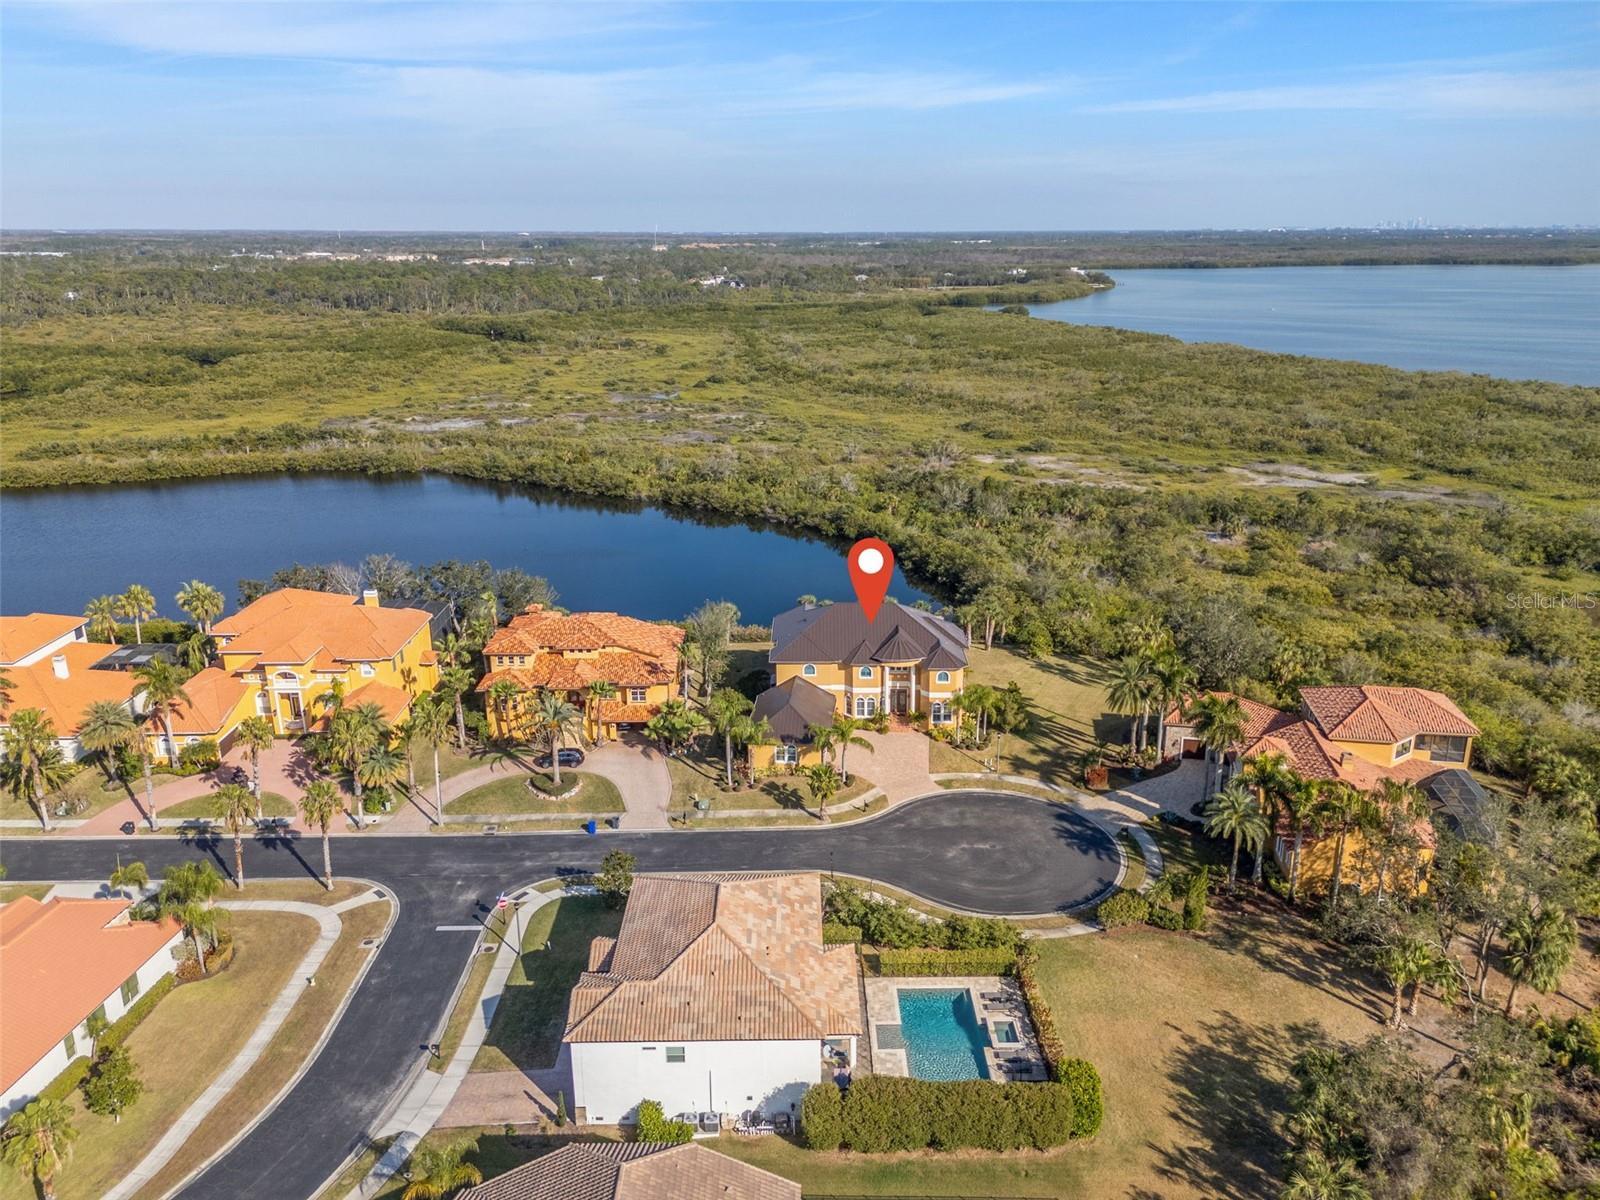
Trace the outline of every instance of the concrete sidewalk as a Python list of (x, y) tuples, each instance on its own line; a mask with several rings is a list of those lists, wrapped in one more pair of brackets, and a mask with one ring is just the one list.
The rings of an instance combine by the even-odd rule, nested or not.
[[(295, 901), (219, 901), (219, 907), (230, 910), (287, 912), (309, 917), (319, 923), (319, 935), (241, 1050), (204, 1092), (192, 1103), (137, 1165), (133, 1166), (101, 1200), (123, 1200), (137, 1193), (158, 1173), (193, 1134), (203, 1120), (245, 1076), (277, 1034), (338, 939), (342, 926), (338, 913), (378, 898), (369, 890), (331, 907)], [(237, 1131), (240, 1138), (249, 1129)]]

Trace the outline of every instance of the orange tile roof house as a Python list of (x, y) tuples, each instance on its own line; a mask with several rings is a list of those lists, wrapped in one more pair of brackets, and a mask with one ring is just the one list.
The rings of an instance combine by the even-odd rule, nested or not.
[(84, 711), (92, 703), (106, 701), (122, 704), (134, 711), (133, 691), (138, 681), (129, 671), (101, 666), (119, 648), (112, 644), (89, 641), (85, 617), (33, 612), (24, 616), (0, 616), (0, 668), (12, 682), (10, 704), (0, 715), (0, 729), (6, 726), (10, 713), (27, 709), (39, 709), (55, 728), (64, 757), (75, 762), (84, 753), (75, 736)]
[(43, 902), (24, 896), (0, 907), (0, 1080), (0, 1118), (27, 1104), (77, 1057), (90, 1051), (86, 1022), (97, 1011), (113, 1022), (145, 992), (174, 968), (173, 948), (181, 941), (181, 929), (173, 922), (130, 921), (128, 899), (54, 899)]
[(570, 1144), (461, 1194), (460, 1200), (801, 1200), (800, 1186), (781, 1177), (692, 1143), (674, 1146), (643, 1143), (600, 1142)]
[(590, 1123), (631, 1122), (642, 1099), (659, 1099), (668, 1115), (683, 1112), (795, 1114), (806, 1088), (821, 1077), (824, 1058), (841, 1051), (852, 1066), (863, 1027), (854, 950), (822, 943), (821, 879), (816, 873), (643, 874), (636, 878), (617, 938), (595, 938), (588, 967), (572, 991), (563, 1041), (571, 1061), (575, 1104)]
[[(615, 736), (619, 726), (641, 724), (651, 719), (671, 694), (679, 667), (679, 649), (685, 633), (680, 627), (652, 623), (612, 612), (562, 613), (533, 604), (492, 635), (484, 647), (487, 672), (477, 689), (484, 694), (500, 681), (513, 682), (525, 695), (505, 709), (489, 703), (486, 710), (497, 737), (524, 735), (532, 695), (543, 688), (556, 690), (585, 712), (585, 735), (591, 739)], [(617, 689), (616, 697), (591, 705), (588, 701), (588, 687), (595, 682), (607, 682)]]

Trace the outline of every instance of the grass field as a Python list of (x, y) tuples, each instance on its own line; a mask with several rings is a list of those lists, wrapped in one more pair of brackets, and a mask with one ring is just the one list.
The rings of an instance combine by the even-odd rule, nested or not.
[(527, 920), (521, 944), (522, 953), (509, 978), (484, 1045), (473, 1063), (473, 1071), (552, 1066), (564, 1024), (569, 990), (587, 964), (589, 945), (595, 936), (614, 936), (620, 926), (621, 910), (609, 908), (601, 898), (593, 896), (564, 897), (546, 905)]
[[(711, 811), (744, 810), (769, 810), (774, 814), (785, 812), (806, 812), (813, 804), (802, 776), (780, 776), (760, 780), (754, 788), (739, 787), (731, 791), (725, 789), (725, 761), (721, 754), (720, 739), (712, 739), (715, 748), (694, 747), (667, 760), (672, 786), (671, 813), (681, 813), (692, 809), (694, 796), (710, 801)], [(857, 798), (874, 785), (858, 768), (862, 761), (870, 767), (870, 757), (857, 752), (855, 760), (846, 760), (851, 769), (851, 785), (840, 790), (830, 803), (841, 804)]]
[(52, 885), (48, 883), (32, 884), (14, 884), (0, 883), (0, 904), (4, 904), (22, 897), (31, 897), (35, 899), (42, 899), (51, 889)]
[[(85, 765), (61, 788), (47, 796), (46, 803), (50, 807), (63, 800), (86, 803), (84, 810), (61, 818), (52, 813), (52, 821), (86, 819), (128, 797), (130, 786), (142, 790), (142, 780), (126, 786), (120, 782), (108, 783), (104, 774), (97, 766)], [(8, 790), (0, 793), (0, 819), (38, 822), (39, 816), (32, 804), (24, 802)], [(158, 786), (167, 779), (158, 777)]]
[[(559, 797), (546, 794), (543, 788), (552, 786), (546, 775), (521, 775), (500, 779), (472, 790), (445, 805), (446, 820), (454, 815), (475, 814), (613, 813), (625, 811), (625, 806), (617, 787), (609, 780), (589, 772), (565, 771), (562, 778), (563, 787), (570, 786), (570, 781), (578, 781), (580, 785), (572, 795)], [(529, 779), (537, 780), (540, 787), (529, 787)]]
[[(160, 810), (158, 815), (162, 818), (187, 819), (210, 818), (220, 823), (217, 800), (214, 795), (204, 795), (185, 800)], [(261, 798), (261, 807), (263, 815), (268, 818), (293, 816), (296, 811), (295, 806), (281, 794), (264, 791)]]
[[(79, 1092), (70, 1100), (79, 1134), (71, 1161), (56, 1181), (59, 1200), (95, 1200), (150, 1149), (176, 1116), (185, 1110), (239, 1050), (317, 935), (316, 923), (294, 914), (242, 912), (231, 914), (228, 923), (237, 947), (232, 964), (213, 978), (178, 987), (160, 1002), (126, 1042), (147, 1091), (119, 1122), (84, 1112)], [(22, 1175), (8, 1170), (0, 1174), (0, 1200), (32, 1200), (34, 1188)]]

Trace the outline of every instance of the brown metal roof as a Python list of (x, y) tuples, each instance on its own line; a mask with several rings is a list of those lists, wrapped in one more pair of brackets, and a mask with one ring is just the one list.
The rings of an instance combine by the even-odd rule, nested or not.
[(835, 700), (830, 693), (800, 677), (796, 676), (763, 692), (756, 698), (752, 713), (754, 719), (768, 721), (773, 733), (781, 739), (801, 742), (811, 740), (811, 726), (831, 724), (835, 711)]
[(571, 993), (565, 1042), (756, 1040), (801, 1040), (861, 1032), (853, 948), (822, 945), (820, 877), (814, 873), (723, 873), (637, 876), (615, 944), (591, 949), (590, 964)]
[(771, 663), (819, 662), (848, 664), (887, 663), (917, 663), (934, 669), (958, 669), (966, 667), (967, 638), (961, 628), (927, 611), (886, 603), (870, 623), (858, 603), (850, 602), (788, 611), (773, 619), (775, 645), (768, 658)]
[(460, 1200), (801, 1200), (800, 1185), (692, 1143), (675, 1146), (641, 1143), (587, 1142), (568, 1145), (463, 1193)]

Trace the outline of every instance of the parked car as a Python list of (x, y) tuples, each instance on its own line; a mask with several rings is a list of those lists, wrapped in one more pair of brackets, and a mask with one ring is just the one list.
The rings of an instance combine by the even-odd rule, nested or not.
[[(572, 747), (564, 747), (559, 751), (560, 765), (564, 768), (574, 768), (582, 765), (585, 758), (583, 751)], [(547, 753), (535, 758), (535, 765), (541, 769), (549, 769), (551, 765), (551, 756)]]

